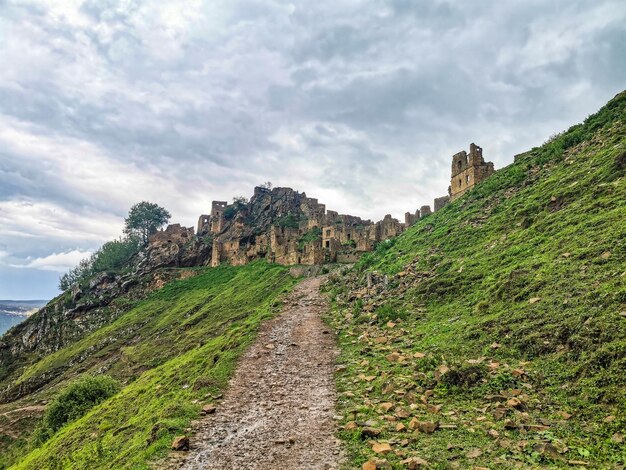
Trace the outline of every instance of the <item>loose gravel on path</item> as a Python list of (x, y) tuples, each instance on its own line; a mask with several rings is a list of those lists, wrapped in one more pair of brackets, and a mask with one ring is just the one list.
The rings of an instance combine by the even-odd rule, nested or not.
[(339, 442), (334, 436), (336, 426), (333, 419), (336, 395), (333, 377), (334, 363), (337, 352), (333, 335), (322, 321), (321, 316), (328, 308), (326, 299), (319, 294), (320, 277), (303, 280), (287, 298), (282, 313), (262, 326), (256, 341), (243, 357), (225, 395), (216, 412), (196, 423), (189, 452), (174, 452), (166, 468), (199, 469), (279, 469), (283, 470), (306, 469), (338, 469), (343, 455)]

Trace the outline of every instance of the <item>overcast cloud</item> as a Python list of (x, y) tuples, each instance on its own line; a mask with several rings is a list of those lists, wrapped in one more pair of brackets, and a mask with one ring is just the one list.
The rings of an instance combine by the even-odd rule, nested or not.
[(166, 206), (175, 220), (189, 226), (210, 209), (211, 200), (251, 194), (254, 185), (267, 180), (302, 191), (337, 210), (376, 220), (390, 212), (397, 218), (447, 192), (450, 156), (475, 141), (498, 169), (512, 162), (513, 155), (543, 142), (550, 135), (584, 119), (624, 88), (626, 81), (626, 5), (623, 0), (487, 1), (382, 1), (323, 0), (295, 2), (262, 1), (0, 0), (0, 298), (47, 298), (55, 294), (58, 275), (107, 240), (120, 235), (125, 213), (133, 203), (146, 199)]

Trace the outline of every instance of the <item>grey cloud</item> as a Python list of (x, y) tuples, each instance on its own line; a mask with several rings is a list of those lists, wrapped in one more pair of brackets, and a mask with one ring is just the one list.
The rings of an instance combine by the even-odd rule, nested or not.
[[(588, 115), (622, 89), (626, 72), (626, 9), (620, 0), (511, 1), (381, 0), (361, 3), (342, 0), (288, 3), (264, 0), (199, 2), (183, 6), (177, 1), (84, 1), (78, 8), (33, 2), (0, 2), (0, 61), (6, 65), (0, 78), (0, 116), (9, 137), (14, 129), (22, 144), (0, 149), (0, 208), (14, 220), (0, 219), (0, 246), (23, 265), (26, 257), (43, 258), (53, 253), (93, 249), (113, 233), (106, 224), (118, 227), (125, 210), (139, 199), (157, 199), (172, 210), (176, 219), (188, 225), (214, 199), (249, 193), (253, 184), (266, 180), (303, 189), (333, 208), (377, 219), (388, 211), (398, 216), (446, 192), (450, 155), (476, 140), (498, 167), (511, 162), (512, 156)], [(30, 213), (46, 218), (39, 227), (16, 215), (22, 201), (28, 201)], [(70, 231), (59, 230), (48, 215), (57, 212)], [(38, 161), (26, 153), (32, 151), (44, 152)], [(6, 235), (19, 230), (34, 237)]]

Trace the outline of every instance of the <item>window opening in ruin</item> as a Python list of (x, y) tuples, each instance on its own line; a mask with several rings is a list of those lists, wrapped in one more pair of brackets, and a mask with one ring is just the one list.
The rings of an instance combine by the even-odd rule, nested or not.
[(298, 257), (298, 264), (301, 264), (301, 259), (302, 258)]
[(331, 233), (331, 232), (330, 230), (326, 230), (326, 236), (329, 237)]
[(462, 186), (462, 181), (463, 180), (459, 179), (459, 187)]
[(330, 246), (330, 242), (328, 239), (326, 242), (326, 248), (329, 248)]
[(468, 175), (467, 174), (466, 179), (467, 184), (469, 184), (470, 180), (470, 176)]
[(351, 238), (351, 234), (348, 233), (347, 235), (347, 239), (350, 240)]

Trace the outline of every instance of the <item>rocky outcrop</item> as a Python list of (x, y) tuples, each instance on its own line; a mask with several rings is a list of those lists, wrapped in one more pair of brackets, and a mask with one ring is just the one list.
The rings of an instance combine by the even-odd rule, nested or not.
[[(110, 323), (128, 310), (128, 302), (116, 302), (115, 299), (136, 300), (144, 298), (148, 292), (161, 287), (182, 273), (175, 271), (159, 270), (145, 271), (150, 267), (144, 263), (143, 270), (137, 270), (132, 273), (121, 275), (110, 273), (100, 273), (83, 286), (77, 284), (24, 321), (11, 329), (0, 338), (0, 381), (15, 382), (10, 378), (19, 371), (23, 365), (33, 362), (33, 358), (46, 356), (78, 340), (93, 331)], [(48, 374), (35, 377), (27, 381), (12, 385), (4, 390), (0, 390), (0, 403), (14, 400), (39, 388), (47, 383), (56, 374)]]

